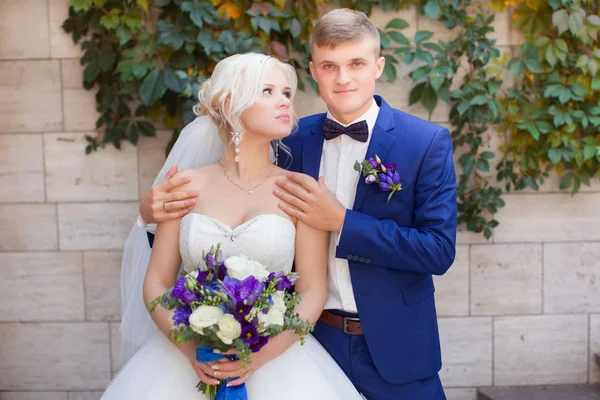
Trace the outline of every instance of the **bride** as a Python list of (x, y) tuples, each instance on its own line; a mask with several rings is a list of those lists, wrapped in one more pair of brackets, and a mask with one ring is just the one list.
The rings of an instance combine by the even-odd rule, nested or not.
[(211, 385), (233, 376), (232, 386), (246, 383), (249, 400), (302, 399), (330, 399), (349, 400), (362, 398), (337, 364), (311, 335), (302, 346), (295, 334), (289, 331), (275, 337), (258, 352), (251, 355), (252, 362), (245, 370), (240, 362), (199, 363), (195, 359), (195, 346), (191, 343), (175, 345), (168, 336), (172, 321), (169, 312), (159, 307), (150, 315), (144, 310), (147, 303), (173, 286), (180, 267), (191, 269), (201, 260), (203, 250), (221, 242), (224, 257), (243, 254), (264, 264), (272, 271), (290, 271), (294, 262), (299, 278), (295, 288), (303, 300), (296, 309), (302, 318), (315, 322), (322, 311), (326, 293), (328, 234), (291, 219), (277, 207), (278, 200), (273, 194), (277, 180), (284, 179), (284, 170), (271, 162), (271, 151), (285, 151), (279, 140), (289, 135), (297, 120), (292, 106), (298, 80), (292, 67), (266, 55), (251, 53), (229, 57), (218, 63), (210, 80), (203, 85), (195, 111), (199, 116), (184, 142), (174, 149), (154, 184), (159, 183), (174, 161), (189, 169), (181, 171), (176, 179), (190, 182), (182, 189), (196, 191), (202, 194), (184, 217), (158, 223), (151, 256), (142, 223), (131, 231), (124, 253), (122, 284), (124, 308), (121, 330), (124, 351), (137, 350), (109, 385), (102, 400), (204, 399), (196, 389), (198, 379)]

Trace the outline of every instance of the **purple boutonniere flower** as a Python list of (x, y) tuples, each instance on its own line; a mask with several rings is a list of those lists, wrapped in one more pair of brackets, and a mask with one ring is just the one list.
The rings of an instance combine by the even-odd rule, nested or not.
[(370, 158), (361, 162), (356, 161), (354, 168), (357, 172), (362, 173), (365, 178), (365, 182), (368, 184), (376, 183), (380, 189), (385, 192), (390, 192), (388, 199), (388, 203), (395, 192), (402, 190), (402, 180), (396, 169), (398, 164), (394, 163), (382, 163), (381, 159), (376, 154), (375, 158)]

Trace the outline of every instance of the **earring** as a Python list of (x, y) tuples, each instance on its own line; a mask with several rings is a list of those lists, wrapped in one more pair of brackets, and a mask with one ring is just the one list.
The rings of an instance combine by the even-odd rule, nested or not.
[(278, 152), (279, 148), (280, 140), (276, 140), (275, 143), (275, 165), (278, 166)]
[(239, 162), (240, 161), (239, 152), (240, 154), (239, 144), (241, 143), (242, 137), (242, 133), (233, 131), (232, 133), (231, 131), (232, 141), (233, 145), (234, 143), (235, 149), (235, 162)]

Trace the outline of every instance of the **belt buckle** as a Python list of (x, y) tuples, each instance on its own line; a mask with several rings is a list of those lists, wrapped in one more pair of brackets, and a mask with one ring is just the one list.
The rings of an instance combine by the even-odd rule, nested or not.
[(348, 321), (356, 322), (360, 322), (360, 320), (359, 318), (351, 317), (343, 317), (343, 332), (347, 334), (353, 335), (357, 335), (358, 334), (348, 332), (347, 327), (348, 329)]

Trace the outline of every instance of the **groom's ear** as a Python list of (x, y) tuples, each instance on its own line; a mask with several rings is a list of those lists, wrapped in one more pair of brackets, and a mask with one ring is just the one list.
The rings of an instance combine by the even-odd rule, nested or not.
[(314, 64), (311, 60), (309, 63), (309, 68), (313, 79), (316, 81), (315, 77), (314, 68)]

